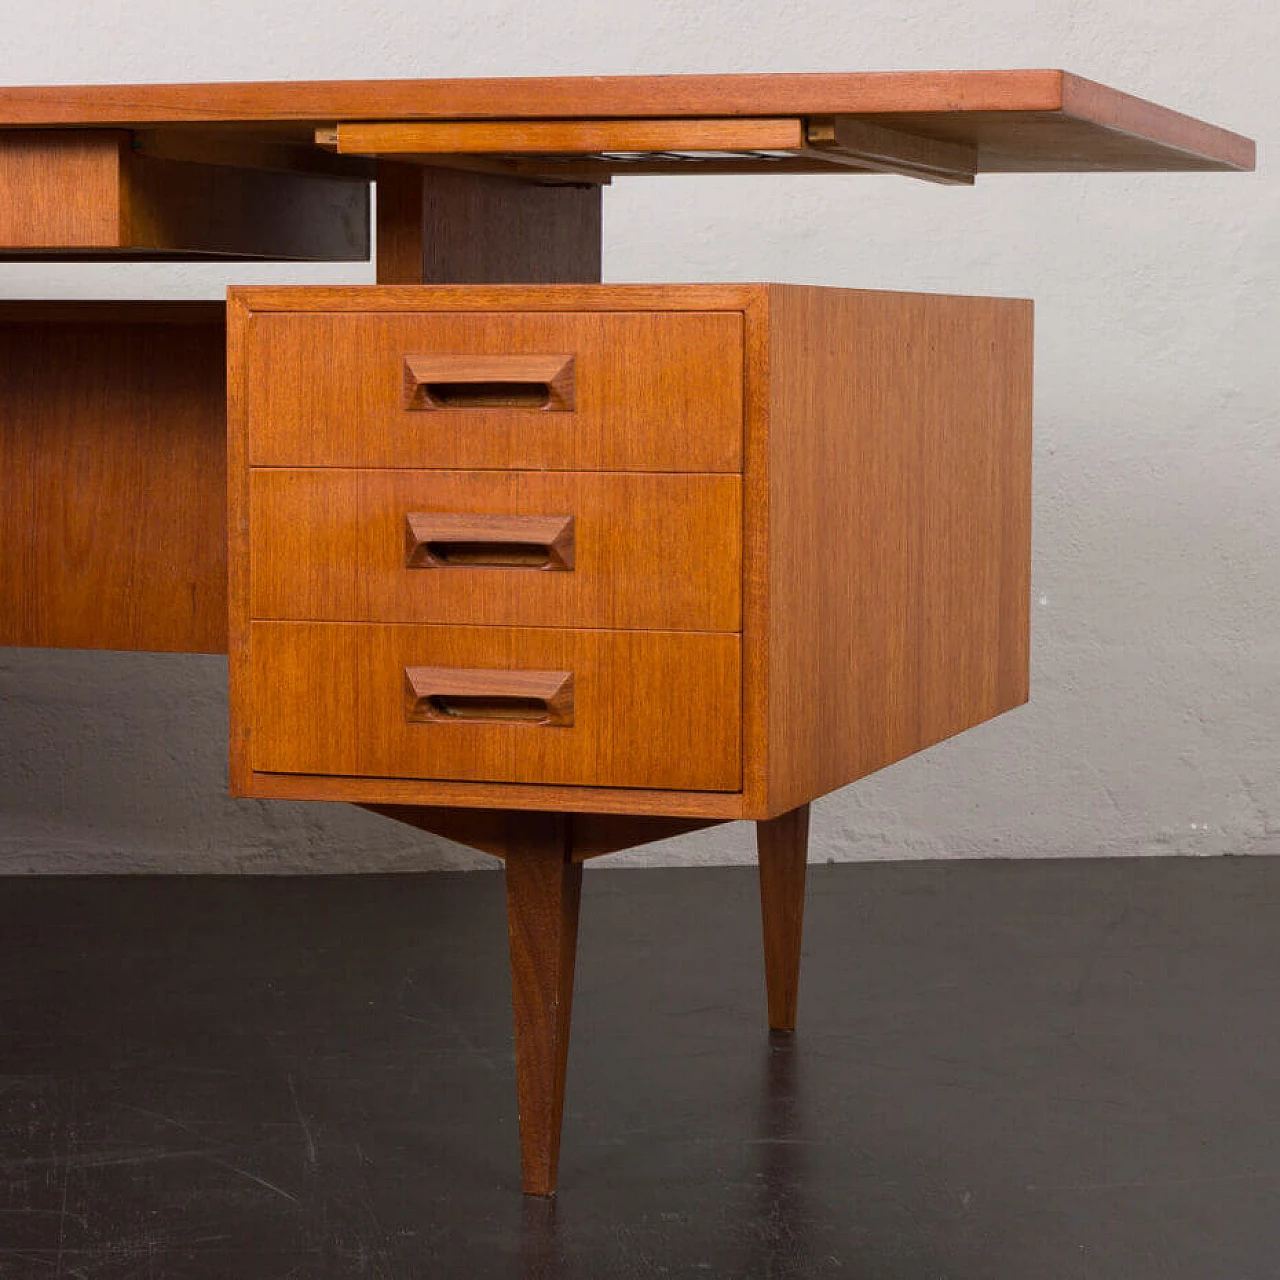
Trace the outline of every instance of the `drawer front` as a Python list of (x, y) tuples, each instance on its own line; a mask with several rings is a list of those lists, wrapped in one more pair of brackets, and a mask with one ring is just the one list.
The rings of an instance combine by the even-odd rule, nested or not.
[(738, 631), (741, 613), (741, 479), (728, 475), (259, 469), (251, 472), (251, 613), (254, 618)]
[(742, 317), (734, 312), (450, 313), (292, 313), (255, 315), (250, 322), (246, 386), (250, 463), (270, 466), (501, 468), (734, 472), (741, 469), (743, 424)]
[(720, 634), (313, 623), (258, 622), (251, 624), (249, 717), (251, 766), (261, 772), (718, 791), (738, 791), (741, 783), (739, 638)]

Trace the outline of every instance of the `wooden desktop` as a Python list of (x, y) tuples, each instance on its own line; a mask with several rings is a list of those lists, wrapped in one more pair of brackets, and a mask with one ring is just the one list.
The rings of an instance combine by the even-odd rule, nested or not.
[(243, 796), (353, 802), (505, 859), (524, 1190), (547, 1195), (556, 1185), (582, 860), (735, 818), (757, 822), (769, 1026), (795, 1028), (809, 802), (1027, 700), (1029, 651), (1031, 308), (1028, 302), (765, 285), (601, 285), (601, 189), (617, 176), (654, 173), (894, 174), (959, 186), (987, 173), (1252, 169), (1249, 140), (1059, 71), (1020, 71), (32, 88), (0, 89), (0, 258), (50, 260), (359, 260), (370, 254), (370, 186), (376, 182), (376, 287), (234, 288), (222, 303), (0, 303), (0, 537), (0, 644), (230, 653), (232, 791)]

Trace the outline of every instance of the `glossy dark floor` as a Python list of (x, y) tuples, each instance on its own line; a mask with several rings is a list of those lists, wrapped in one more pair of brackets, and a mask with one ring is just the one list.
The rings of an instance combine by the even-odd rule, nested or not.
[(821, 866), (812, 871), (799, 1035), (771, 1046), (764, 1031), (754, 878), (751, 870), (592, 870), (586, 881), (560, 1198), (526, 1202), (519, 1194), (501, 876), (495, 875), (289, 879), (0, 880), (0, 1276), (121, 1278), (447, 1277), (854, 1276), (863, 1280), (1250, 1279), (1280, 1275), (1280, 859)]

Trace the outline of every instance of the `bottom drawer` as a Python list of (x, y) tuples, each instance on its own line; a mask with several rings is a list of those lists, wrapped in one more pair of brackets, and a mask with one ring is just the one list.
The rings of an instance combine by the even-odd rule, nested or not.
[(739, 791), (741, 784), (740, 646), (737, 634), (372, 624), (255, 622), (251, 626), (249, 711), (252, 768), (264, 772), (692, 790)]

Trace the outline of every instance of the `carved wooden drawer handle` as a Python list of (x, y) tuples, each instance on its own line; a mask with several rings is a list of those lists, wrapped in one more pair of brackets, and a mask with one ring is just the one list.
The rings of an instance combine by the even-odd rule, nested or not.
[(409, 667), (405, 669), (406, 687), (406, 720), (412, 723), (464, 722), (513, 723), (564, 727), (573, 725), (573, 673), (560, 671), (467, 669), (431, 667)]
[(406, 355), (404, 362), (404, 407), (413, 410), (479, 410), (512, 409), (542, 411), (571, 411), (574, 407), (574, 357), (570, 355), (432, 355)]
[(408, 513), (405, 523), (406, 566), (413, 569), (490, 568), (572, 571), (574, 567), (574, 521), (572, 516), (532, 516), (509, 514), (426, 513)]

